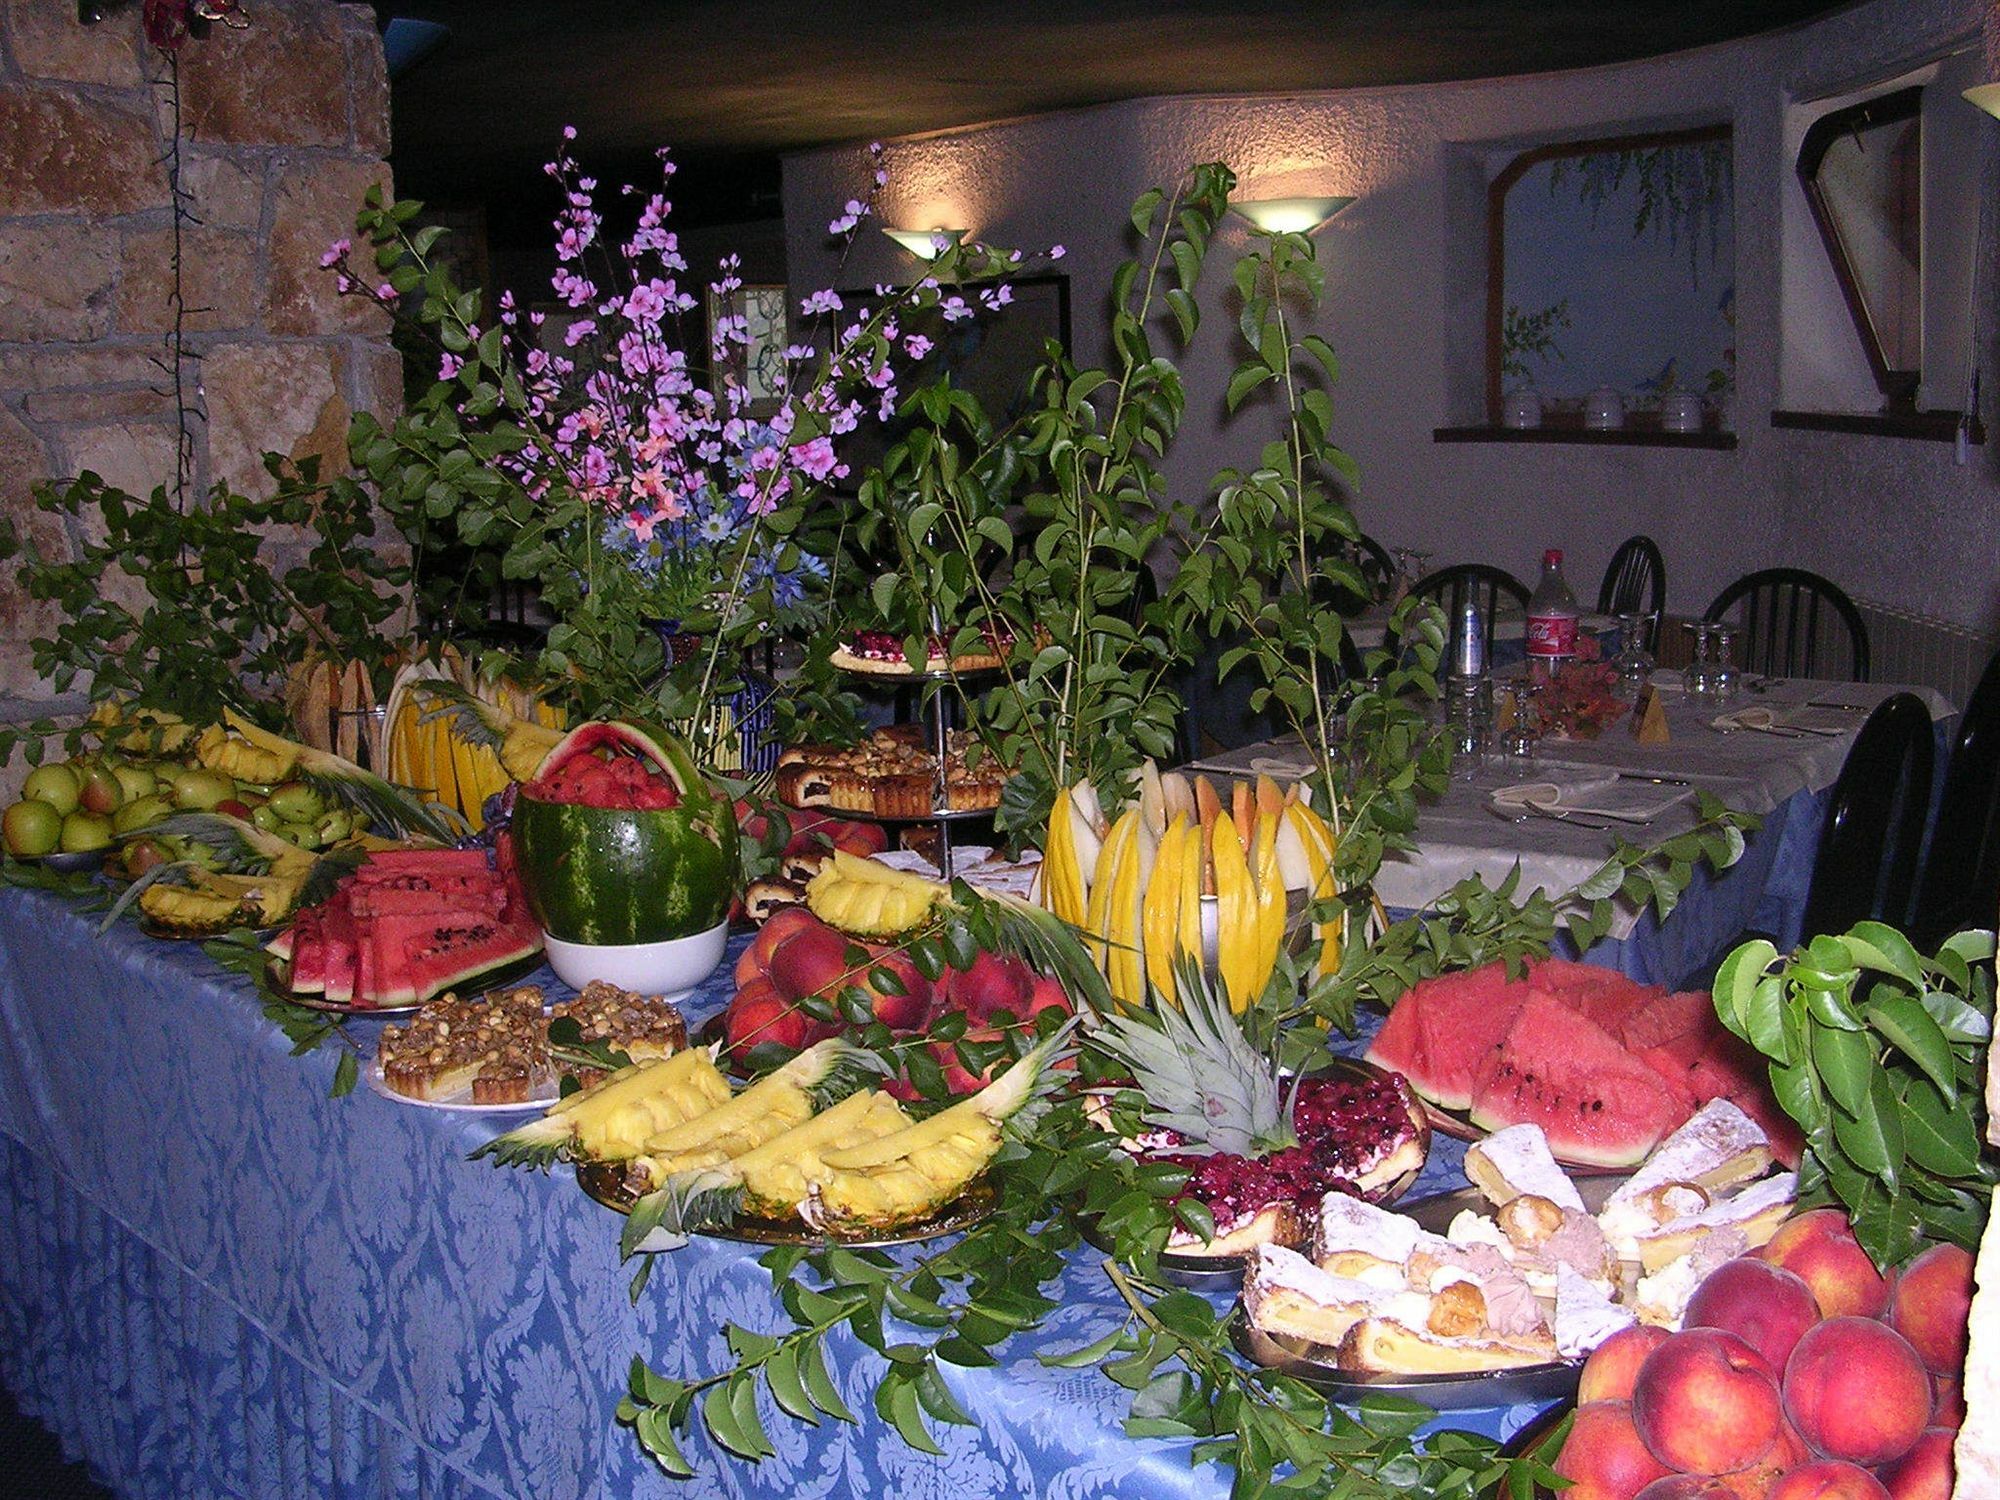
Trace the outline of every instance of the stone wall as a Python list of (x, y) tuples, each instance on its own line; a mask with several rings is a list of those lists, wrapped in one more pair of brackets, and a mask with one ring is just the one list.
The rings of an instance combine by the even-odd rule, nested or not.
[[(340, 459), (353, 411), (392, 412), (400, 398), (400, 371), (381, 315), (361, 301), (340, 298), (318, 260), (331, 240), (351, 234), (354, 213), (370, 183), (388, 181), (389, 95), (382, 46), (369, 7), (318, 0), (258, 0), (242, 30), (215, 27), (180, 51), (181, 154), (192, 222), (183, 226), (185, 385), (198, 412), (193, 443), (194, 493), (221, 481), (254, 494), (269, 485), (260, 456), (267, 450)], [(143, 494), (175, 478), (176, 418), (167, 356), (173, 231), (164, 158), (174, 129), (168, 62), (142, 38), (136, 3), (94, 26), (79, 25), (71, 0), (0, 0), (0, 506), (46, 548), (68, 543), (32, 506), (31, 486), (91, 469), (124, 489)], [(12, 578), (0, 579), (0, 719), (31, 718), (50, 707), (25, 643), (54, 624)]]

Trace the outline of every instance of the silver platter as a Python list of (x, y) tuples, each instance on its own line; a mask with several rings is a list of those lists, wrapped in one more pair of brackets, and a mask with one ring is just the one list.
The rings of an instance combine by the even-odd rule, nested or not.
[[(752, 1245), (860, 1249), (886, 1248), (927, 1241), (966, 1230), (990, 1217), (997, 1206), (997, 1194), (990, 1185), (979, 1181), (937, 1215), (881, 1233), (857, 1237), (831, 1236), (811, 1228), (800, 1221), (774, 1221), (742, 1217), (730, 1226), (699, 1231), (704, 1237)], [(636, 1199), (624, 1185), (618, 1167), (601, 1163), (579, 1163), (575, 1169), (580, 1186), (591, 1199), (619, 1214), (629, 1213)]]

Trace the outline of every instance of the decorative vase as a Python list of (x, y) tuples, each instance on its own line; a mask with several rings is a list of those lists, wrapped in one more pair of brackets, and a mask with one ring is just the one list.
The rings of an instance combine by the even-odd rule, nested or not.
[[(744, 663), (735, 672), (744, 685), (738, 692), (708, 707), (715, 720), (692, 738), (713, 747), (711, 770), (737, 776), (761, 774), (774, 769), (782, 749), (772, 736), (776, 721), (775, 702), (779, 686), (772, 677)], [(663, 650), (663, 673), (690, 661), (700, 650), (706, 637), (682, 631), (678, 620), (655, 619), (645, 622), (656, 632)]]

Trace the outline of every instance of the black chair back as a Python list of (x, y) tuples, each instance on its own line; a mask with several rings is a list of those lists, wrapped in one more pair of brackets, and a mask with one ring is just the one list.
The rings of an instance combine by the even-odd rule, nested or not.
[(1666, 571), (1662, 554), (1657, 544), (1647, 535), (1634, 535), (1621, 544), (1612, 556), (1602, 579), (1596, 607), (1599, 614), (1643, 613), (1658, 618), (1664, 608)]
[(1993, 927), (2000, 912), (2000, 653), (1995, 653), (1967, 705), (1953, 745), (1922, 876), (1912, 930), (1927, 950), (1952, 932), (1970, 927)]
[[(1739, 613), (1740, 632), (1736, 641), (1736, 661), (1747, 671), (1778, 677), (1833, 677), (1866, 683), (1870, 677), (1870, 654), (1867, 627), (1853, 601), (1832, 581), (1804, 569), (1771, 568), (1745, 575), (1726, 587), (1709, 606), (1703, 618), (1711, 622), (1723, 621), (1733, 612)], [(1835, 633), (1844, 626), (1844, 639)]]
[(1411, 591), (1416, 594), (1435, 598), (1445, 610), (1448, 640), (1469, 600), (1480, 610), (1488, 646), (1494, 638), (1495, 617), (1502, 599), (1525, 611), (1530, 596), (1528, 588), (1503, 569), (1482, 563), (1462, 563), (1435, 571), (1417, 582)]
[(1352, 545), (1354, 559), (1370, 589), (1374, 599), (1386, 597), (1396, 571), (1394, 562), (1388, 551), (1372, 537), (1362, 533)]
[(1902, 926), (1908, 922), (1915, 870), (1930, 801), (1934, 732), (1929, 710), (1917, 696), (1899, 692), (1869, 714), (1832, 789), (1804, 916), (1803, 937), (1842, 932), (1864, 918)]

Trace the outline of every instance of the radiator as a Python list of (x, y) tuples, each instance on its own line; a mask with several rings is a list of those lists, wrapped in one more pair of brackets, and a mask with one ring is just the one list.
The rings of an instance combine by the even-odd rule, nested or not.
[(1937, 690), (1956, 708), (1963, 709), (2000, 641), (1992, 632), (1980, 632), (1947, 621), (1858, 597), (1856, 603), (1867, 625), (1872, 661), (1871, 678), (1878, 683), (1926, 685)]

